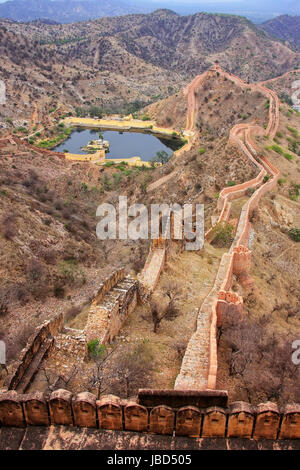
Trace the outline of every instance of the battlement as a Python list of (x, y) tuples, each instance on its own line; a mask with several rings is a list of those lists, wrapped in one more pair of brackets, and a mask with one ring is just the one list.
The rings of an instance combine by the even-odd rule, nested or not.
[[(207, 406), (203, 406), (204, 394), (198, 394), (198, 402), (200, 406), (188, 405), (180, 406), (180, 392), (172, 396), (176, 406), (169, 406), (168, 390), (160, 394), (161, 403), (156, 405), (151, 404), (143, 405), (147, 400), (147, 391), (141, 389), (138, 401), (131, 400), (123, 400), (118, 397), (110, 395), (97, 400), (95, 396), (87, 391), (74, 395), (66, 390), (61, 389), (54, 391), (48, 399), (41, 392), (25, 395), (19, 395), (15, 392), (9, 392), (0, 395), (0, 426), (15, 427), (61, 425), (72, 427), (76, 426), (112, 430), (119, 430), (179, 436), (211, 438), (231, 437), (249, 439), (300, 439), (300, 405), (294, 404), (287, 405), (284, 409), (279, 410), (276, 404), (269, 402), (254, 406), (244, 402), (235, 402), (227, 406), (209, 405), (209, 401), (216, 400), (218, 392), (210, 392), (206, 398)], [(197, 392), (190, 392), (184, 393), (182, 398), (183, 402), (189, 397), (196, 398)], [(226, 393), (219, 391), (219, 399), (226, 399)], [(152, 402), (155, 395), (155, 391), (152, 395)]]

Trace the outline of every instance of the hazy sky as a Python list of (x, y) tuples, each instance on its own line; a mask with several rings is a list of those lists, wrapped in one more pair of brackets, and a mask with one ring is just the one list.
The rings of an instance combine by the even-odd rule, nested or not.
[[(172, 9), (172, 4), (179, 9), (186, 7), (195, 11), (207, 11), (211, 9), (211, 11), (230, 11), (234, 10), (239, 11), (249, 11), (253, 10), (260, 11), (267, 11), (280, 14), (280, 12), (295, 12), (296, 14), (300, 14), (300, 4), (299, 0), (119, 0), (125, 4), (127, 3), (131, 4), (148, 6), (152, 4), (154, 9), (166, 6)], [(8, 0), (0, 0), (1, 4)], [(100, 4), (102, 0), (98, 0)]]
[[(217, 4), (224, 3), (242, 3), (246, 1), (244, 0), (202, 0), (204, 1), (198, 0), (189, 0), (185, 2), (185, 0), (171, 0), (175, 3), (188, 3), (190, 4), (213, 3), (219, 3)], [(164, 1), (160, 0), (147, 0), (147, 3), (153, 3), (157, 4), (161, 3), (165, 3)], [(137, 3), (141, 2), (144, 3), (144, 0), (130, 0), (131, 3)], [(0, 4), (5, 2), (9, 0), (0, 0)], [(124, 3), (126, 3), (126, 0), (123, 0)]]

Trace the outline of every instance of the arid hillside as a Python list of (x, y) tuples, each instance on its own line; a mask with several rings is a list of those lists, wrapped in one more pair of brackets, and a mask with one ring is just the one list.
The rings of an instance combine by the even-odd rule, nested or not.
[(0, 122), (2, 127), (9, 127), (6, 118), (19, 118), (29, 121), (33, 111), (33, 103), (38, 104), (39, 114), (37, 121), (41, 123), (47, 118), (49, 111), (59, 106), (61, 114), (68, 112), (74, 113), (76, 108), (83, 108), (88, 114), (90, 107), (96, 107), (102, 112), (134, 112), (146, 105), (166, 97), (181, 89), (197, 74), (201, 73), (218, 60), (221, 66), (247, 80), (254, 81), (265, 80), (300, 66), (300, 55), (281, 42), (271, 38), (247, 20), (239, 17), (198, 13), (191, 16), (181, 16), (169, 10), (159, 10), (150, 14), (136, 14), (63, 25), (31, 23), (18, 23), (8, 20), (0, 20), (1, 38), (0, 80), (4, 82), (7, 91), (5, 107), (1, 108)]
[(118, 202), (118, 191), (123, 192), (126, 185), (137, 198), (135, 188), (141, 185), (147, 175), (137, 169), (132, 170), (103, 168), (96, 165), (66, 162), (63, 156), (49, 155), (19, 143), (8, 144), (1, 148), (0, 196), (1, 200), (0, 221), (0, 256), (1, 260), (0, 287), (0, 336), (7, 341), (9, 362), (17, 356), (36, 326), (56, 312), (63, 311), (77, 313), (89, 302), (102, 279), (113, 269), (125, 265), (130, 272), (131, 267), (137, 270), (145, 258), (147, 246), (128, 242), (117, 245), (99, 242), (96, 237), (96, 208), (102, 201)]
[(280, 39), (284, 41), (288, 44), (296, 49), (300, 50), (300, 16), (281, 15), (277, 17), (266, 22), (259, 26), (261, 28), (272, 36)]
[[(10, 360), (14, 359), (34, 327), (50, 316), (52, 312), (62, 311), (71, 316), (76, 315), (88, 304), (102, 278), (113, 269), (125, 265), (128, 272), (140, 272), (150, 244), (146, 241), (140, 243), (112, 241), (103, 243), (97, 241), (95, 234), (96, 219), (95, 214), (97, 205), (103, 202), (117, 203), (119, 194), (128, 196), (129, 203), (176, 202), (182, 204), (197, 197), (197, 201), (205, 203), (207, 229), (210, 225), (210, 217), (216, 208), (218, 193), (224, 186), (239, 183), (256, 176), (255, 170), (241, 157), (237, 151), (226, 146), (230, 128), (236, 123), (251, 120), (256, 115), (262, 124), (268, 118), (264, 98), (249, 91), (241, 92), (233, 82), (222, 79), (216, 74), (199, 89), (199, 123), (203, 114), (216, 113), (210, 124), (205, 120), (198, 126), (196, 138), (190, 150), (159, 168), (127, 168), (125, 164), (101, 167), (88, 163), (67, 163), (63, 157), (47, 155), (34, 148), (21, 143), (5, 145), (1, 150), (1, 287), (1, 296), (3, 308), (0, 326), (1, 334), (8, 340)], [(162, 113), (161, 119), (176, 129), (184, 126), (187, 103), (184, 92), (167, 99), (182, 110), (182, 117), (170, 112), (170, 123)], [(218, 125), (218, 107), (222, 103), (223, 113)], [(240, 114), (247, 102), (247, 117)], [(211, 93), (211, 100), (206, 99)]]
[[(252, 255), (251, 274), (255, 282), (254, 290), (246, 295), (244, 309), (247, 320), (238, 328), (229, 320), (224, 326), (218, 349), (219, 365), (218, 388), (228, 388), (231, 400), (245, 400), (257, 403), (266, 398), (282, 403), (292, 400), (300, 402), (299, 390), (294, 381), (299, 380), (299, 368), (292, 364), (290, 347), (291, 339), (299, 337), (299, 321), (300, 317), (299, 300), (300, 247), (293, 235), (295, 228), (300, 228), (300, 207), (299, 200), (300, 178), (300, 154), (299, 150), (300, 138), (300, 115), (294, 111), (286, 104), (282, 103), (280, 115), (280, 125), (274, 141), (264, 138), (257, 138), (256, 142), (261, 148), (263, 153), (280, 171), (277, 190), (272, 192), (263, 198), (258, 209), (253, 213), (252, 224), (253, 233), (251, 245)], [(238, 284), (233, 287), (240, 292)]]
[(286, 73), (281, 76), (262, 82), (266, 87), (276, 92), (283, 103), (286, 103), (291, 106), (297, 106), (297, 102), (300, 108), (300, 68)]

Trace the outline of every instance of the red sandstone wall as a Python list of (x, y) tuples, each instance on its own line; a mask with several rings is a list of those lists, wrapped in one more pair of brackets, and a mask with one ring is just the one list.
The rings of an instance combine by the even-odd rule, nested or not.
[(0, 395), (0, 422), (2, 426), (11, 426), (15, 427), (59, 425), (88, 427), (102, 429), (121, 430), (193, 437), (233, 437), (263, 439), (300, 439), (300, 405), (287, 405), (284, 410), (279, 410), (276, 404), (268, 402), (255, 407), (243, 402), (235, 402), (227, 408), (216, 406), (201, 408), (194, 406), (186, 406), (174, 408), (163, 403), (155, 406), (145, 406), (131, 400), (122, 400), (118, 397), (112, 396), (103, 397), (99, 400), (92, 394), (88, 392), (80, 393), (74, 396), (69, 391), (60, 389), (52, 393), (49, 399), (39, 392), (26, 395), (19, 395), (15, 392), (8, 392)]
[[(257, 206), (262, 196), (277, 185), (279, 171), (263, 156), (258, 157), (258, 152), (251, 138), (251, 133), (262, 134), (263, 129), (253, 124), (239, 124), (233, 127), (230, 132), (229, 141), (238, 147), (246, 158), (260, 170), (258, 176), (252, 180), (229, 188), (225, 188), (221, 191), (218, 203), (218, 208), (221, 212), (219, 222), (229, 220), (231, 205), (230, 200), (243, 196), (249, 187), (255, 189), (254, 193), (244, 206), (241, 212), (235, 238), (229, 253), (223, 255), (213, 288), (203, 303), (201, 309), (207, 310), (208, 306), (211, 310), (207, 388), (212, 389), (216, 387), (217, 367), (217, 325), (221, 320), (223, 313), (233, 308), (239, 314), (241, 313), (242, 299), (238, 299), (238, 305), (227, 300), (227, 294), (232, 295), (230, 291), (233, 273), (237, 275), (244, 286), (250, 286), (253, 282), (250, 275), (251, 252), (247, 249), (251, 225), (250, 218), (253, 211)], [(279, 101), (276, 93), (260, 85), (254, 84), (250, 85), (236, 76), (225, 72), (217, 65), (210, 70), (217, 71), (240, 86), (250, 88), (254, 91), (259, 91), (270, 100), (269, 121), (265, 134), (271, 138), (275, 137), (279, 124)], [(190, 130), (194, 125), (195, 108), (196, 104), (195, 97), (195, 89), (212, 71), (208, 71), (197, 77), (193, 81), (185, 90), (188, 97), (188, 111), (187, 125)], [(185, 376), (192, 377), (195, 364), (191, 356), (197, 349), (193, 346), (193, 336), (189, 343), (182, 365), (180, 373), (176, 380), (176, 388), (180, 387), (181, 382), (185, 383)], [(267, 183), (262, 184), (264, 177), (268, 174), (271, 178)], [(219, 299), (221, 291), (225, 293), (225, 299)], [(207, 232), (206, 237), (210, 234), (211, 230)]]

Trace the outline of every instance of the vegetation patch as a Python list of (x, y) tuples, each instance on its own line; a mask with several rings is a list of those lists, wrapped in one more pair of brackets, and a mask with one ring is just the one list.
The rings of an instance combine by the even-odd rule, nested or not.
[(230, 246), (233, 240), (234, 236), (233, 237), (234, 231), (234, 225), (230, 223), (222, 222), (221, 222), (217, 224), (212, 228), (212, 243), (214, 246), (222, 248)]
[(291, 228), (293, 229), (290, 229), (288, 233), (291, 239), (296, 242), (300, 242), (300, 229), (296, 228)]

